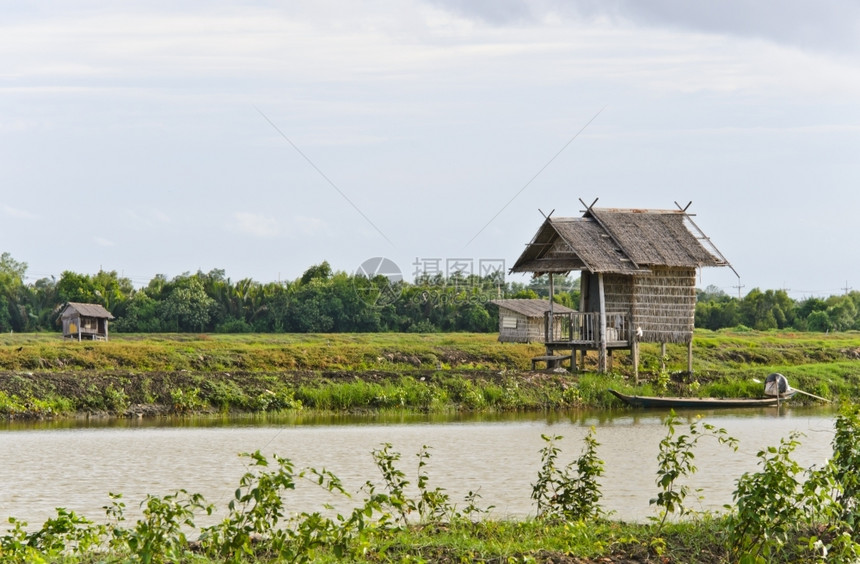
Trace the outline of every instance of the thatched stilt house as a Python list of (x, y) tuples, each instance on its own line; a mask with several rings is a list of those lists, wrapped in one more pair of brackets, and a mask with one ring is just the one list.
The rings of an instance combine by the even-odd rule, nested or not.
[(562, 320), (567, 330), (560, 334), (545, 335), (547, 355), (556, 350), (570, 350), (575, 360), (578, 351), (598, 350), (598, 369), (605, 372), (613, 349), (631, 350), (638, 377), (638, 342), (683, 343), (688, 344), (688, 369), (692, 372), (692, 343), (696, 297), (696, 269), (708, 266), (730, 266), (728, 262), (693, 222), (686, 208), (675, 210), (657, 210), (594, 208), (592, 203), (581, 218), (547, 218), (510, 270), (550, 276), (551, 285), (553, 274), (581, 270), (581, 300), (579, 313), (547, 313)]
[(99, 304), (68, 302), (59, 315), (63, 325), (63, 337), (80, 340), (86, 339), (91, 340), (108, 340), (108, 321), (115, 318), (112, 314)]

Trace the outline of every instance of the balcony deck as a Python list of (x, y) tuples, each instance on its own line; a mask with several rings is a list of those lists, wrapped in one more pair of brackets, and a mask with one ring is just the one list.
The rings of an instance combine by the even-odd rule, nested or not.
[[(548, 349), (564, 349), (571, 350), (575, 348), (581, 350), (597, 349), (599, 345), (599, 313), (593, 312), (547, 313), (544, 322), (544, 342)], [(611, 349), (626, 349), (632, 346), (632, 334), (627, 313), (606, 313), (606, 348)]]

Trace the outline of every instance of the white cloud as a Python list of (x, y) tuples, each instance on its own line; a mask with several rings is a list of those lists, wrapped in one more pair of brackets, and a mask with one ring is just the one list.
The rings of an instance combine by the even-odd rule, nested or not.
[(148, 230), (162, 226), (171, 223), (171, 218), (167, 213), (157, 208), (144, 208), (137, 207), (124, 210), (126, 216), (128, 221), (127, 225), (137, 229)]
[(280, 232), (280, 228), (276, 219), (266, 215), (248, 212), (237, 212), (232, 215), (234, 220), (232, 227), (235, 231), (256, 237), (263, 238), (269, 238), (277, 236)]
[(97, 236), (92, 239), (96, 244), (102, 247), (112, 247), (117, 246), (115, 242), (108, 239), (101, 237)]
[(34, 214), (27, 211), (23, 210), (4, 204), (0, 208), (5, 216), (12, 218), (19, 219), (25, 219), (29, 220), (38, 218), (38, 216)]
[(313, 217), (294, 216), (290, 222), (289, 231), (290, 235), (303, 237), (308, 236), (324, 234), (328, 234), (330, 231), (326, 222), (321, 219)]

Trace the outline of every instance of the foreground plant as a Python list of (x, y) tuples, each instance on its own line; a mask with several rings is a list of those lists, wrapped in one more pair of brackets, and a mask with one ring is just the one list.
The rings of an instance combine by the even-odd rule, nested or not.
[(273, 456), (276, 466), (274, 470), (268, 470), (269, 461), (257, 450), (255, 453), (241, 455), (251, 459), (251, 468), (241, 479), (233, 498), (228, 505), (228, 516), (220, 523), (203, 530), (200, 538), (202, 546), (209, 554), (223, 557), (229, 560), (234, 560), (244, 555), (250, 556), (254, 554), (255, 548), (252, 544), (255, 540), (264, 542), (266, 546), (275, 549), (284, 543), (283, 533), (277, 527), (278, 523), (283, 520), (285, 508), (282, 495), (286, 491), (295, 489), (296, 483), (293, 463), (289, 459)]
[(860, 434), (860, 407), (856, 404), (849, 404), (843, 408), (836, 418), (832, 461), (834, 477), (840, 488), (837, 496), (837, 500), (841, 508), (840, 518), (845, 524), (853, 529), (860, 525), (860, 443), (857, 439)]
[(794, 433), (781, 441), (779, 447), (769, 447), (759, 452), (761, 471), (754, 473), (745, 473), (739, 480), (733, 496), (736, 506), (728, 518), (728, 538), (733, 558), (742, 563), (765, 562), (791, 554), (793, 559), (808, 559), (825, 562), (857, 562), (860, 558), (860, 545), (856, 537), (860, 466), (860, 452), (856, 441), (860, 428), (857, 405), (848, 405), (841, 411), (836, 420), (832, 459), (819, 469), (803, 469), (791, 456), (799, 444), (799, 433)]
[(595, 437), (596, 431), (592, 426), (584, 439), (585, 447), (580, 457), (563, 468), (557, 467), (557, 459), (561, 449), (555, 443), (561, 440), (561, 436), (540, 436), (547, 443), (541, 451), (541, 468), (538, 474), (537, 482), (533, 484), (531, 497), (537, 504), (538, 517), (577, 520), (602, 517), (603, 512), (599, 504), (602, 494), (598, 480), (604, 473), (603, 461), (597, 457), (597, 448), (599, 444)]
[(345, 556), (364, 530), (371, 526), (371, 519), (379, 512), (380, 504), (379, 496), (371, 496), (345, 517), (339, 514), (334, 519), (319, 512), (303, 512), (287, 518), (284, 494), (295, 489), (299, 479), (307, 479), (330, 492), (350, 497), (337, 477), (329, 471), (310, 468), (297, 472), (291, 460), (274, 455), (274, 467), (270, 469), (270, 461), (258, 451), (252, 454), (242, 454), (252, 460), (252, 467), (240, 480), (240, 484), (228, 506), (228, 515), (221, 523), (201, 530), (200, 545), (207, 554), (231, 562), (240, 562), (264, 556), (272, 557), (279, 561), (296, 562), (311, 562), (318, 551), (331, 552), (340, 557)]
[(27, 532), (27, 523), (13, 518), (8, 519), (13, 526), (12, 530), (0, 538), (0, 561), (7, 562), (45, 563), (61, 560), (76, 554), (85, 554), (98, 550), (103, 546), (107, 531), (106, 525), (98, 525), (86, 518), (64, 508), (57, 508), (57, 515), (47, 520), (39, 530)]
[(790, 437), (781, 441), (778, 447), (771, 446), (757, 453), (763, 470), (756, 473), (745, 473), (739, 480), (733, 496), (736, 511), (729, 517), (729, 540), (733, 554), (740, 562), (754, 562), (773, 557), (780, 552), (790, 534), (805, 519), (804, 498), (800, 478), (803, 469), (790, 457), (799, 444), (797, 433), (792, 433)]
[(656, 535), (660, 534), (669, 514), (675, 514), (682, 518), (692, 511), (685, 505), (687, 497), (691, 491), (689, 486), (678, 481), (695, 473), (697, 469), (694, 463), (695, 456), (694, 449), (703, 438), (713, 438), (737, 451), (737, 440), (729, 435), (724, 428), (719, 429), (698, 419), (689, 425), (688, 433), (676, 434), (676, 429), (679, 419), (673, 409), (665, 420), (668, 431), (666, 437), (660, 442), (658, 458), (657, 484), (660, 488), (657, 497), (650, 500), (650, 504), (656, 505), (661, 511), (656, 519), (657, 525)]
[(480, 495), (474, 491), (469, 491), (465, 498), (466, 506), (461, 510), (453, 503), (443, 488), (430, 488), (427, 468), (430, 457), (430, 447), (424, 445), (417, 454), (418, 462), (417, 482), (418, 496), (413, 498), (406, 492), (410, 482), (405, 474), (397, 465), (401, 458), (400, 452), (394, 451), (391, 443), (384, 443), (381, 448), (372, 451), (374, 461), (382, 476), (385, 494), (377, 493), (377, 487), (371, 482), (366, 482), (365, 489), (382, 508), (392, 513), (394, 518), (401, 526), (410, 525), (410, 515), (415, 515), (419, 523), (423, 524), (469, 520), (476, 515), (487, 514), (493, 507), (482, 508), (477, 505)]

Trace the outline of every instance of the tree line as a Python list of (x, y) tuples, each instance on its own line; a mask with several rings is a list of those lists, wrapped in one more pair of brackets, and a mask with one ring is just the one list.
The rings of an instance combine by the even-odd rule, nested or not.
[[(97, 303), (113, 313), (112, 332), (297, 332), (430, 332), (445, 331), (490, 332), (498, 330), (497, 309), (491, 299), (548, 297), (547, 277), (538, 277), (527, 283), (505, 281), (502, 271), (486, 275), (421, 275), (412, 283), (333, 270), (326, 261), (310, 267), (294, 281), (260, 283), (247, 277), (234, 282), (221, 269), (182, 274), (171, 279), (157, 274), (145, 287), (135, 288), (131, 280), (112, 271), (100, 271), (93, 275), (64, 271), (59, 278), (47, 277), (25, 284), (27, 265), (4, 252), (0, 257), (0, 330), (6, 332), (60, 331), (58, 317), (64, 304), (70, 302)], [(843, 295), (794, 301), (783, 291), (754, 289), (742, 299), (733, 298), (711, 285), (698, 293), (695, 326), (711, 329), (745, 326), (759, 330), (782, 329), (825, 331), (860, 329), (860, 292)], [(579, 306), (579, 277), (555, 277), (555, 301), (575, 309)]]
[[(220, 268), (207, 272), (185, 273), (170, 279), (158, 274), (144, 287), (136, 289), (131, 281), (113, 271), (100, 271), (93, 275), (64, 271), (59, 278), (49, 277), (25, 284), (27, 264), (16, 260), (7, 252), (0, 256), (0, 330), (6, 332), (57, 331), (61, 329), (58, 317), (67, 302), (95, 303), (103, 306), (115, 316), (110, 329), (117, 332), (299, 332), (428, 332), (445, 331), (490, 332), (498, 329), (497, 310), (489, 301), (497, 298), (530, 297), (546, 294), (539, 279), (527, 284), (504, 281), (502, 272), (484, 276), (455, 274), (451, 276), (420, 276), (414, 283), (394, 282), (383, 276), (372, 277), (333, 270), (327, 261), (311, 266), (297, 280), (261, 283), (248, 278), (232, 281)], [(563, 291), (555, 299), (571, 305), (575, 297)]]
[(696, 326), (715, 330), (729, 327), (744, 326), (757, 330), (791, 329), (799, 331), (816, 331), (821, 332), (855, 330), (860, 330), (860, 292), (854, 291), (825, 298), (811, 297), (795, 301), (783, 290), (761, 290), (756, 288), (740, 299), (731, 297), (720, 289), (709, 285), (704, 291), (698, 291), (695, 320)]

